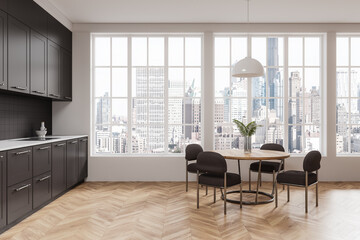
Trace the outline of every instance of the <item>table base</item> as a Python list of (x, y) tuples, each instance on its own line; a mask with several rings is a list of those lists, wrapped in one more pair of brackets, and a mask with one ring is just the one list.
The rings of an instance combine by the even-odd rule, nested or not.
[[(243, 201), (242, 204), (245, 205), (253, 205), (266, 204), (274, 201), (274, 196), (268, 193), (267, 193), (260, 191), (259, 190), (258, 194), (261, 195), (271, 198), (268, 200), (255, 202), (255, 198), (253, 202), (247, 201)], [(256, 194), (257, 191), (253, 190), (244, 190), (241, 192), (246, 193)], [(227, 202), (240, 204), (240, 201), (236, 200), (230, 199), (227, 198)], [(238, 193), (239, 195), (240, 191), (238, 190), (234, 191), (231, 191), (227, 192), (227, 195), (235, 193)], [(221, 190), (222, 196), (222, 200), (224, 200), (224, 197), (222, 192)]]

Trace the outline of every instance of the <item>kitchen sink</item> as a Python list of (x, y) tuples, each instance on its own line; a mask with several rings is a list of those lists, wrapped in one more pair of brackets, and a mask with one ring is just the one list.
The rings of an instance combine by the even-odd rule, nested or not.
[(58, 139), (56, 138), (47, 137), (43, 138), (35, 137), (29, 137), (31, 138), (27, 138), (16, 140), (19, 141), (44, 141)]

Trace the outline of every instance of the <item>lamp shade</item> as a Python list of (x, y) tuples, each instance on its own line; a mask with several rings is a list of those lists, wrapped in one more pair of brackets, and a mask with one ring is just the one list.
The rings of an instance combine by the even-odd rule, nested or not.
[(264, 68), (260, 62), (255, 59), (249, 57), (245, 57), (245, 58), (236, 63), (232, 71), (232, 76), (235, 77), (247, 78), (252, 77), (259, 77), (264, 75)]

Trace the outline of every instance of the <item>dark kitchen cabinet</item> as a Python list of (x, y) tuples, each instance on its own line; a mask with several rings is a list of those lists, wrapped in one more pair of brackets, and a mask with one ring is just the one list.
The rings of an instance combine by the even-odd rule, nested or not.
[(0, 9), (4, 11), (7, 11), (8, 10), (8, 6), (7, 8), (8, 4), (8, 2), (7, 4), (8, 0), (0, 0)]
[(52, 98), (59, 99), (60, 99), (61, 95), (61, 91), (60, 72), (60, 62), (61, 51), (59, 46), (51, 41), (48, 40), (48, 63), (47, 67), (48, 75), (48, 96)]
[(7, 224), (9, 224), (20, 218), (31, 211), (32, 209), (32, 179), (30, 179), (17, 184), (16, 184), (12, 186), (8, 187), (7, 194)]
[(5, 226), (6, 224), (6, 162), (7, 164), (6, 157), (6, 152), (0, 152), (0, 228)]
[(63, 25), (60, 22), (50, 15), (48, 15), (48, 38), (52, 41), (56, 43), (69, 51), (72, 51), (72, 32)]
[(66, 190), (66, 142), (59, 142), (61, 143), (56, 143), (52, 144), (52, 197), (55, 197)]
[(62, 95), (63, 99), (67, 101), (71, 101), (72, 99), (72, 54), (64, 49), (62, 47), (61, 49), (61, 69), (60, 71), (62, 88)]
[(79, 175), (79, 145), (78, 140), (69, 140), (71, 141), (67, 141), (67, 188), (69, 188), (73, 186), (78, 183)]
[(42, 205), (47, 202), (51, 199), (51, 172), (48, 172), (33, 178), (33, 209), (34, 209)]
[(51, 171), (51, 158), (52, 156), (51, 151), (52, 153), (51, 145), (39, 145), (41, 146), (37, 146), (33, 147), (33, 176), (37, 176), (46, 172)]
[(43, 96), (47, 96), (47, 38), (33, 30), (31, 30), (31, 45), (30, 52), (31, 50), (30, 59), (30, 93), (36, 95)]
[(79, 181), (83, 181), (88, 175), (88, 140), (87, 138), (83, 138), (79, 140)]
[(9, 0), (8, 3), (8, 13), (22, 22), (26, 24), (33, 29), (34, 29), (42, 34), (42, 35), (47, 36), (47, 17), (48, 13), (41, 7), (35, 2), (31, 0)]
[(30, 28), (25, 25), (12, 17), (8, 15), (8, 89), (12, 91), (22, 92), (29, 93), (29, 69), (30, 57), (29, 59), (30, 51)]
[(0, 11), (0, 89), (7, 89), (7, 15), (4, 11)]
[(29, 148), (24, 148), (8, 151), (7, 158), (7, 185), (10, 186), (25, 180), (28, 179), (32, 178), (32, 149), (31, 147)]

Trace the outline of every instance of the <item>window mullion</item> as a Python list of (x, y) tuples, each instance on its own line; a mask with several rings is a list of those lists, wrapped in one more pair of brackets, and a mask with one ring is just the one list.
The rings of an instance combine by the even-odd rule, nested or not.
[(163, 38), (165, 42), (164, 45), (164, 64), (165, 62), (164, 71), (164, 120), (163, 118), (164, 124), (164, 154), (168, 154), (168, 142), (169, 144), (168, 137), (168, 102), (169, 104), (168, 95), (168, 82), (169, 78), (168, 73), (168, 36), (167, 36)]
[(127, 67), (128, 73), (128, 99), (128, 110), (127, 137), (128, 135), (127, 140), (128, 141), (127, 148), (128, 153), (132, 153), (133, 152), (132, 143), (132, 126), (133, 122), (132, 109), (131, 110), (133, 97), (132, 94), (132, 52), (131, 54), (132, 44), (131, 37), (127, 35), (127, 42), (128, 44), (127, 51), (128, 69)]
[(288, 70), (288, 36), (284, 38), (284, 67), (283, 92), (284, 99), (283, 108), (284, 114), (283, 118), (284, 124), (283, 129), (284, 127), (284, 143), (285, 149), (289, 150), (289, 129), (288, 118), (289, 114), (288, 110), (289, 110), (288, 106), (289, 98), (288, 83), (289, 79)]

